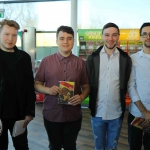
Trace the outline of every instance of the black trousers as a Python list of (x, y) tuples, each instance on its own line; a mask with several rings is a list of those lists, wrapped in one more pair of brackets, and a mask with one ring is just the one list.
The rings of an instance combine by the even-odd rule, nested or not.
[(129, 112), (128, 119), (128, 140), (130, 148), (130, 150), (141, 150), (142, 145), (143, 143), (144, 149), (145, 150), (150, 150), (150, 133), (144, 132), (142, 132), (144, 131), (136, 127), (130, 125), (133, 120), (135, 117), (136, 116), (134, 116), (130, 113)]
[(63, 122), (65, 123), (57, 122), (51, 122), (44, 118), (44, 124), (48, 135), (49, 141), (49, 146), (50, 150), (61, 150), (62, 146), (64, 149), (65, 150), (76, 150), (76, 142), (78, 134), (81, 128), (81, 126), (82, 118), (76, 121), (70, 122)]
[[(1, 136), (0, 137), (0, 150), (8, 150), (8, 131), (9, 129), (11, 136), (12, 134), (12, 132), (14, 124), (16, 120), (17, 119), (1, 119), (3, 124), (3, 131)], [(12, 137), (13, 144), (15, 148), (15, 150), (26, 150), (30, 149), (28, 147), (27, 132), (27, 128), (26, 131), (22, 134), (16, 137)]]

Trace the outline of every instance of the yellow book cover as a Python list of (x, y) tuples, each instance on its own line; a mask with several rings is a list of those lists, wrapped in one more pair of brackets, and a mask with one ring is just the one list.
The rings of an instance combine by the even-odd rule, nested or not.
[(142, 126), (141, 125), (144, 120), (144, 119), (139, 117), (135, 117), (133, 121), (132, 120), (131, 125), (136, 127), (142, 129)]
[(75, 82), (65, 81), (60, 81), (59, 80), (58, 85), (62, 90), (62, 94), (58, 96), (58, 104), (63, 104), (70, 105), (70, 102), (69, 104), (68, 99), (74, 95), (74, 92)]

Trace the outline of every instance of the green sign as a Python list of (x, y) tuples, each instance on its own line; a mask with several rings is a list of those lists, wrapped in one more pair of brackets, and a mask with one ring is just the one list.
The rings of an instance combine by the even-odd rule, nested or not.
[(78, 32), (79, 39), (80, 41), (84, 40), (82, 41), (93, 40), (97, 40), (95, 41), (100, 40), (102, 40), (102, 29), (79, 29)]
[(4, 12), (0, 12), (0, 18), (4, 18)]

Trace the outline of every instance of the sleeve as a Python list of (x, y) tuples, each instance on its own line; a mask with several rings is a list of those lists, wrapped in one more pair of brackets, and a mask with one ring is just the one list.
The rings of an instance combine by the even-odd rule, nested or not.
[(91, 62), (90, 59), (91, 61), (91, 56), (88, 56), (87, 60), (86, 61), (86, 67), (88, 75), (89, 81), (89, 83), (92, 75), (93, 70), (92, 72), (92, 63), (89, 62)]
[(26, 78), (26, 94), (25, 92), (26, 96), (26, 110), (25, 115), (28, 116), (33, 116), (34, 118), (35, 114), (35, 105), (36, 97), (34, 87), (34, 79), (33, 74), (31, 60), (31, 56), (30, 58), (29, 54), (26, 60), (26, 61), (25, 78), (26, 76), (25, 80)]
[(87, 72), (86, 65), (85, 61), (83, 60), (82, 64), (83, 63), (82, 67), (83, 65), (82, 74), (81, 81), (81, 85), (89, 84), (88, 76)]
[(44, 58), (41, 62), (36, 74), (35, 75), (35, 81), (44, 82), (45, 82), (45, 73), (44, 69), (45, 71), (44, 62)]
[(127, 64), (126, 71), (126, 79), (125, 77), (126, 81), (125, 84), (126, 82), (125, 86), (126, 84), (126, 93), (127, 91), (128, 85), (131, 73), (132, 66), (132, 62), (131, 57), (128, 56)]
[(132, 56), (132, 68), (130, 77), (128, 85), (128, 93), (132, 101), (132, 102), (136, 102), (136, 101), (140, 100), (140, 98), (137, 92), (136, 87), (136, 67), (134, 65), (134, 60)]

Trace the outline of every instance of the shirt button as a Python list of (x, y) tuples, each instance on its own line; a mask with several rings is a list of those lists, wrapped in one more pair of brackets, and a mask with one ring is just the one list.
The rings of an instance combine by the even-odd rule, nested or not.
[(64, 71), (65, 73), (65, 70)]

